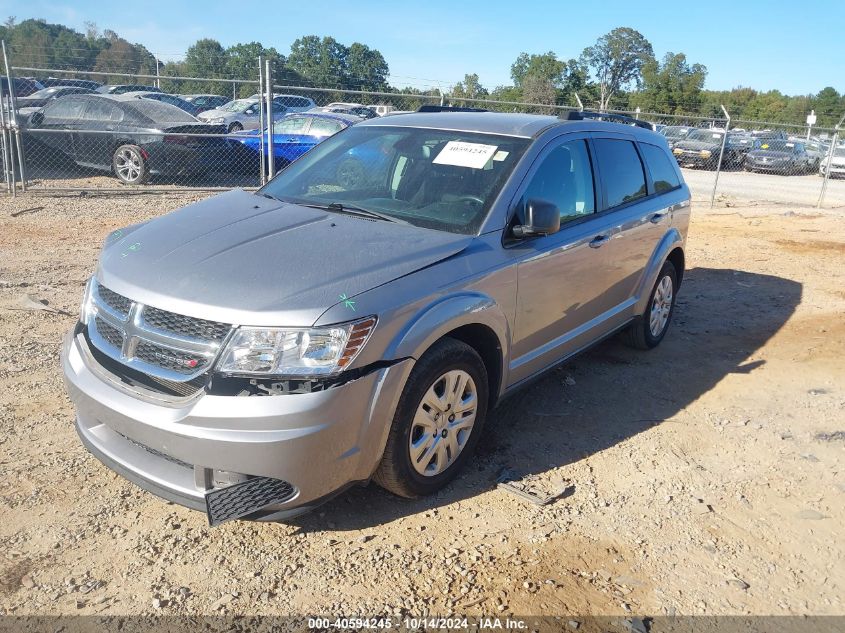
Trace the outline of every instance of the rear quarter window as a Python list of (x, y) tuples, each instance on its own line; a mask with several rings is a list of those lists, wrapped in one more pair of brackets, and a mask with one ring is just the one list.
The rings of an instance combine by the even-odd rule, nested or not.
[(646, 196), (647, 192), (645, 175), (642, 163), (633, 142), (621, 139), (595, 139), (596, 158), (604, 185), (606, 193), (606, 208), (612, 208)]
[(670, 158), (666, 151), (659, 147), (644, 143), (640, 143), (640, 147), (642, 154), (651, 174), (656, 194), (672, 190), (680, 186), (680, 181), (673, 164), (674, 160)]

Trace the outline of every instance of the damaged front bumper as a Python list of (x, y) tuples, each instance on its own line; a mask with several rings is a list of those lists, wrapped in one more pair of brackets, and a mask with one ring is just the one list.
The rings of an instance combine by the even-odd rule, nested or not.
[(235, 518), (281, 520), (306, 512), (348, 485), (369, 479), (379, 462), (399, 395), (414, 361), (410, 358), (369, 372), (343, 384), (317, 392), (260, 396), (218, 396), (202, 392), (187, 399), (153, 399), (121, 383), (94, 360), (83, 335), (68, 335), (61, 355), (64, 378), (77, 412), (76, 427), (83, 444), (105, 465), (148, 491), (183, 506), (206, 512), (212, 525)]

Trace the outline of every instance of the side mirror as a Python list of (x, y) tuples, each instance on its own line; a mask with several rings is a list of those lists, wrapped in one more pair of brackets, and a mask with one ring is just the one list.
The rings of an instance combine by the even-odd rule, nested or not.
[(522, 238), (543, 235), (549, 235), (558, 232), (560, 228), (560, 212), (558, 207), (554, 203), (539, 199), (529, 199), (525, 206), (525, 223), (521, 225), (517, 225), (513, 227), (513, 235), (518, 238)]

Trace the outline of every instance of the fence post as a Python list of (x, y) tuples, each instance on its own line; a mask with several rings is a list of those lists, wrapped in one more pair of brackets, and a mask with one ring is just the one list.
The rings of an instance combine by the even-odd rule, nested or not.
[[(9, 88), (9, 118), (12, 125), (9, 134), (9, 141), (10, 147), (17, 150), (20, 171), (21, 185), (22, 192), (26, 192), (26, 186), (25, 163), (22, 149), (22, 145), (17, 120), (16, 98), (14, 88), (13, 78), (6, 50), (5, 39), (1, 43), (3, 56)], [(13, 178), (13, 194), (16, 190), (16, 185)], [(13, 146), (11, 138), (14, 132), (15, 142)], [(12, 167), (14, 171), (14, 158), (12, 158)]]
[(584, 108), (583, 104), (578, 94), (577, 93), (573, 93), (575, 97), (576, 101), (578, 105), (579, 111), (583, 112)]
[[(271, 60), (266, 58), (265, 65), (266, 99), (267, 123), (267, 169), (268, 167), (267, 181), (271, 180), (275, 175), (274, 147), (273, 138), (273, 112), (272, 108), (273, 104), (273, 85), (271, 69)], [(263, 128), (260, 133), (263, 138), (264, 133)]]
[(259, 130), (262, 130), (259, 134), (259, 156), (260, 184), (263, 186), (266, 182), (265, 153), (265, 148), (263, 131), (265, 123), (265, 113), (263, 96), (264, 86), (264, 64), (263, 55), (258, 55), (259, 85)]
[(2, 144), (2, 155), (4, 178), (7, 188), (7, 193), (12, 196), (12, 186), (13, 182), (9, 174), (9, 165), (10, 157), (9, 146), (7, 142), (7, 131), (5, 109), (5, 101), (4, 92), (0, 84), (0, 137)]
[(838, 141), (841, 128), (845, 119), (845, 113), (834, 128), (834, 135), (830, 147), (827, 159), (827, 164), (820, 194), (817, 204), (817, 208), (821, 208), (823, 203), (832, 166), (833, 158)]
[(716, 171), (713, 188), (711, 195), (710, 208), (712, 209), (715, 203), (715, 199), (723, 158), (731, 120), (731, 117), (723, 105), (720, 106), (726, 118), (725, 129), (722, 142), (720, 149), (718, 161), (716, 167)]

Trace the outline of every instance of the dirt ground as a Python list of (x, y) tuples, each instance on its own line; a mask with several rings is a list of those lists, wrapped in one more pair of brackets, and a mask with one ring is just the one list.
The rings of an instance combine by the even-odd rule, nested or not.
[[(675, 320), (663, 344), (651, 353), (636, 352), (611, 339), (514, 397), (494, 411), (474, 461), (460, 479), (435, 497), (414, 501), (395, 498), (373, 486), (353, 489), (311, 514), (286, 524), (231, 523), (209, 529), (205, 516), (162, 501), (109, 472), (81, 446), (72, 427), (73, 410), (63, 388), (58, 362), (60, 341), (75, 321), (84, 280), (91, 274), (102, 238), (111, 230), (170, 210), (204, 194), (110, 197), (28, 197), (0, 200), (0, 614), (450, 614), (526, 615), (607, 614), (845, 614), (845, 222), (841, 211), (820, 213), (784, 206), (695, 208), (688, 244), (688, 273), (681, 288)], [(546, 489), (567, 484), (572, 494), (542, 508), (495, 487), (503, 467), (518, 470)], [(63, 312), (21, 309), (27, 295)]]

